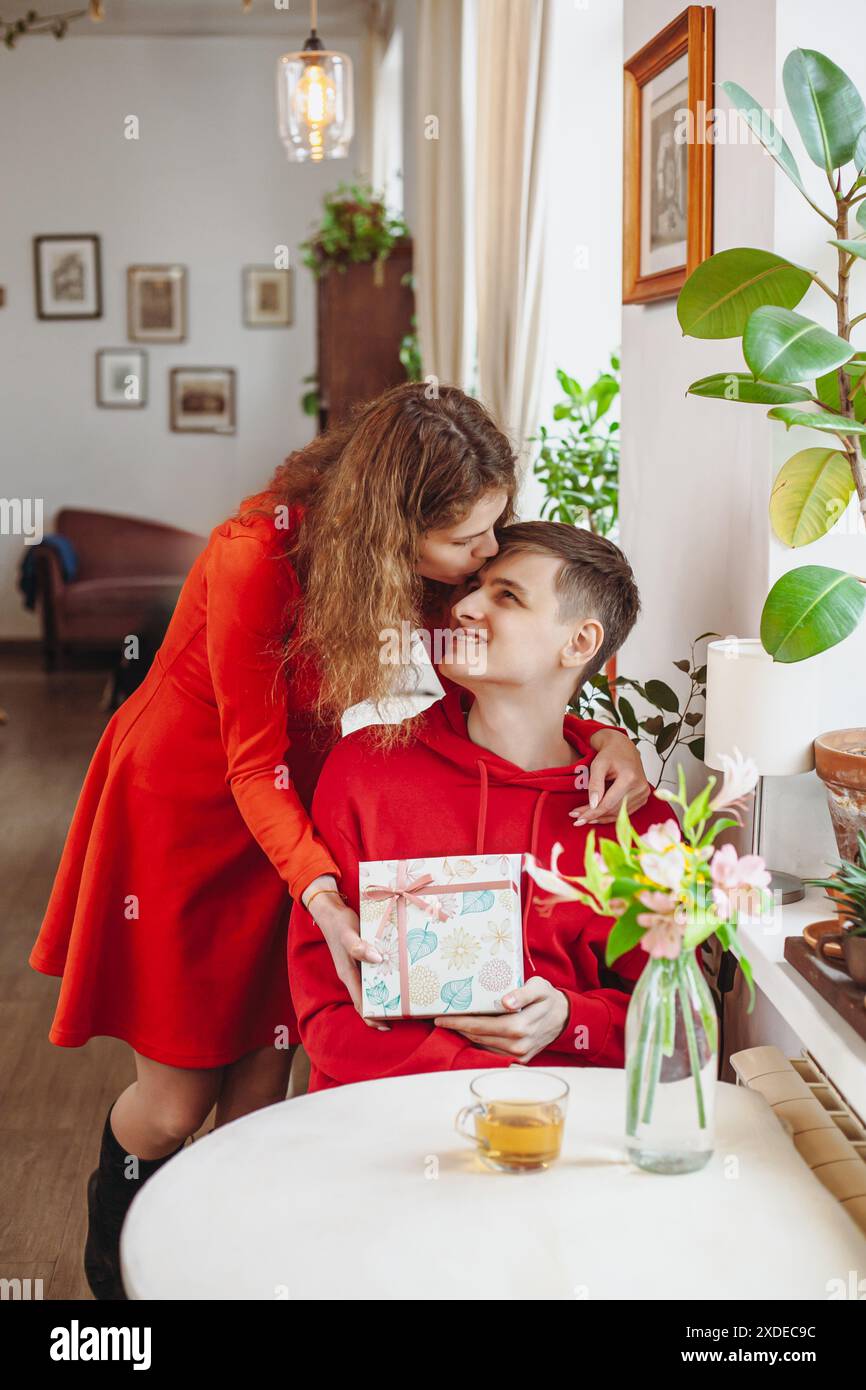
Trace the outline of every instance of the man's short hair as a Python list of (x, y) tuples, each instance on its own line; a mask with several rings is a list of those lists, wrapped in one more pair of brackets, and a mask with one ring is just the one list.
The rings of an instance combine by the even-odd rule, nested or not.
[(581, 672), (576, 694), (583, 684), (598, 673), (619, 649), (634, 626), (640, 610), (640, 597), (631, 566), (620, 548), (607, 538), (563, 522), (531, 521), (506, 526), (496, 532), (500, 556), (509, 553), (537, 553), (562, 561), (554, 584), (559, 597), (559, 616), (562, 620), (595, 618), (602, 624), (604, 635), (600, 650)]

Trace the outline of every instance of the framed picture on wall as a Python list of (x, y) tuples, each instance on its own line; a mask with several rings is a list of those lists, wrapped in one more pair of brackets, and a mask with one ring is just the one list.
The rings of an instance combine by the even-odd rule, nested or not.
[(127, 268), (127, 283), (128, 338), (132, 341), (155, 342), (180, 342), (186, 338), (186, 268), (178, 265), (137, 265)]
[(94, 319), (102, 316), (100, 241), (99, 236), (88, 234), (54, 234), (34, 236), (34, 269), (36, 308), (37, 317), (42, 320)]
[(708, 136), (712, 129), (714, 8), (692, 4), (624, 64), (623, 303), (643, 303), (675, 296), (692, 270), (712, 253), (713, 189), (713, 146)]
[(170, 427), (175, 432), (198, 432), (234, 434), (236, 422), (235, 402), (236, 392), (236, 369), (217, 367), (183, 367), (170, 370)]
[(105, 408), (141, 408), (147, 403), (147, 353), (138, 349), (121, 348), (100, 350), (96, 354), (96, 401), (98, 406)]
[(291, 270), (279, 270), (266, 266), (247, 266), (243, 272), (244, 325), (253, 327), (262, 326), (289, 326), (293, 321), (293, 274)]

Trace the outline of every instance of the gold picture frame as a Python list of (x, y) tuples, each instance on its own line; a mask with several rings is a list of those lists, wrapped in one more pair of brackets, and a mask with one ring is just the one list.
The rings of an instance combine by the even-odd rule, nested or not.
[(676, 296), (690, 273), (713, 252), (713, 145), (711, 141), (714, 52), (714, 7), (691, 5), (624, 64), (623, 304), (640, 304)]

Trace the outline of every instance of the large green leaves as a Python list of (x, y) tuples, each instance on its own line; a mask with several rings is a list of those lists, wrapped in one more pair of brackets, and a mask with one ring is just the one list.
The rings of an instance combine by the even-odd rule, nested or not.
[(778, 662), (791, 663), (806, 659), (839, 643), (857, 627), (866, 606), (866, 587), (853, 576), (842, 571), (820, 566), (805, 566), (790, 571), (783, 575), (770, 590), (762, 612), (760, 634), (763, 646)]
[(860, 226), (862, 226), (866, 231), (866, 199), (857, 205), (856, 220)]
[(726, 81), (720, 84), (725, 93), (744, 118), (752, 132), (780, 167), (785, 171), (800, 191), (805, 193), (798, 167), (790, 149), (767, 112), (740, 86), (734, 82)]
[(716, 399), (725, 399), (754, 404), (781, 405), (802, 402), (810, 399), (810, 391), (802, 386), (773, 384), (755, 380), (750, 374), (732, 372), (709, 376), (692, 383), (687, 389), (687, 394)]
[(809, 448), (796, 453), (783, 466), (776, 477), (770, 500), (770, 518), (775, 533), (782, 542), (794, 548), (809, 544), (828, 532), (843, 513), (855, 488), (850, 465), (845, 455), (837, 449)]
[[(841, 412), (841, 406), (838, 371), (834, 370), (819, 377), (815, 384), (817, 398), (834, 412)], [(857, 387), (866, 369), (866, 360), (858, 356), (845, 365), (844, 372), (852, 378), (852, 391)], [(866, 390), (857, 388), (853, 398), (854, 415), (859, 422), (866, 421)]]
[(860, 133), (866, 125), (866, 109), (857, 90), (846, 74), (824, 55), (812, 50), (797, 48), (790, 53), (783, 66), (783, 80), (786, 96), (805, 147), (812, 161), (830, 173), (852, 161)]
[(770, 252), (751, 248), (733, 248), (713, 255), (696, 267), (684, 285), (677, 302), (678, 319), (684, 334), (701, 338), (725, 338), (742, 336), (751, 312), (763, 305), (777, 305), (791, 309), (803, 298), (811, 283), (811, 273)]
[(831, 240), (830, 244), (854, 256), (862, 259), (866, 259), (866, 239), (862, 240)]
[(770, 382), (797, 383), (817, 376), (849, 360), (856, 351), (848, 341), (828, 331), (812, 321), (785, 308), (767, 305), (752, 313), (746, 325), (743, 337), (743, 353), (754, 377)]
[(866, 425), (847, 416), (818, 411), (813, 412), (801, 411), (789, 406), (778, 406), (767, 412), (771, 418), (783, 421), (788, 429), (794, 426), (799, 426), (840, 435), (866, 435)]

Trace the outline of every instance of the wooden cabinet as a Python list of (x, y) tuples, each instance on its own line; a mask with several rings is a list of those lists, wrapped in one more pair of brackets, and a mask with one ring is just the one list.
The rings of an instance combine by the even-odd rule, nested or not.
[(344, 274), (333, 268), (318, 281), (318, 378), (320, 403), (319, 420), (320, 430), (346, 419), (354, 404), (375, 398), (388, 387), (406, 381), (406, 373), (398, 357), (402, 338), (410, 331), (415, 299), (411, 287), (401, 282), (412, 271), (412, 241), (397, 242), (388, 259), (380, 264), (350, 264)]

